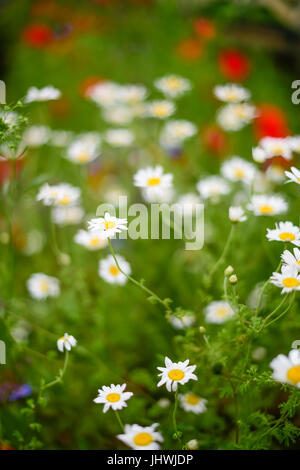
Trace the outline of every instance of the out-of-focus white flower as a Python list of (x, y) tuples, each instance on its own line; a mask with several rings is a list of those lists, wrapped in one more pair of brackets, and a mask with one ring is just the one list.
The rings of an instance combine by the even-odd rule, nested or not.
[(45, 237), (44, 233), (38, 230), (34, 229), (33, 229), (28, 232), (28, 233), (26, 237), (26, 245), (22, 251), (25, 255), (30, 256), (38, 253), (42, 250), (45, 243)]
[(99, 155), (99, 145), (95, 144), (91, 139), (84, 138), (80, 139), (80, 138), (70, 144), (70, 145), (67, 149), (66, 154), (66, 158), (69, 160), (79, 164), (86, 164), (96, 159)]
[(254, 147), (253, 149), (252, 147), (252, 156), (254, 161), (258, 163), (262, 163), (265, 162), (266, 158), (266, 154), (264, 150), (262, 148), (258, 147)]
[(82, 220), (84, 215), (84, 210), (79, 206), (69, 206), (71, 207), (55, 206), (57, 207), (53, 207), (51, 214), (52, 219), (55, 224), (63, 226), (79, 224)]
[(197, 211), (202, 206), (200, 197), (196, 194), (192, 193), (188, 193), (179, 197), (176, 203), (178, 207), (182, 214), (185, 214), (189, 216), (195, 215)]
[(194, 439), (193, 439), (189, 441), (188, 441), (186, 445), (188, 450), (197, 450), (199, 446), (199, 444), (198, 440)]
[(159, 387), (165, 384), (167, 389), (169, 392), (177, 390), (179, 384), (183, 385), (190, 380), (198, 380), (197, 376), (193, 373), (196, 368), (196, 365), (189, 365), (189, 360), (182, 362), (181, 361), (177, 363), (173, 362), (167, 357), (165, 357), (165, 367), (156, 367), (161, 372), (157, 375), (162, 377), (157, 385)]
[(230, 188), (227, 182), (222, 178), (218, 176), (213, 175), (201, 180), (197, 184), (197, 190), (199, 191), (200, 195), (203, 199), (214, 198), (218, 198), (218, 196), (225, 195), (230, 192)]
[(136, 85), (128, 84), (130, 85), (125, 85), (120, 87), (119, 97), (120, 101), (125, 103), (131, 106), (137, 104), (141, 102), (146, 98), (147, 94), (147, 90), (145, 86), (141, 85)]
[(167, 398), (162, 398), (158, 400), (157, 404), (162, 408), (166, 408), (170, 406), (170, 400)]
[(259, 216), (265, 215), (269, 216), (271, 215), (275, 215), (286, 212), (288, 208), (288, 204), (285, 201), (280, 195), (275, 194), (273, 195), (252, 195), (250, 202), (247, 207), (251, 211), (256, 215)]
[(230, 160), (225, 161), (222, 165), (221, 170), (222, 175), (229, 180), (234, 182), (241, 181), (244, 183), (251, 184), (255, 178), (256, 170), (255, 166), (251, 163), (237, 156), (233, 156)]
[(282, 383), (286, 383), (294, 386), (300, 389), (300, 350), (294, 349), (290, 351), (288, 356), (280, 354), (270, 362), (270, 366), (273, 370), (273, 378), (277, 381)]
[(157, 100), (150, 103), (149, 102), (145, 111), (147, 116), (156, 118), (161, 119), (165, 119), (172, 115), (175, 111), (175, 106), (173, 102), (165, 100)]
[(127, 219), (121, 219), (111, 215), (107, 212), (105, 212), (104, 217), (100, 217), (92, 219), (88, 222), (88, 229), (93, 232), (96, 231), (102, 233), (104, 238), (109, 238), (113, 237), (117, 234), (115, 233), (119, 233), (123, 230), (129, 230), (126, 226), (127, 222)]
[(179, 144), (189, 137), (191, 137), (197, 133), (197, 126), (191, 122), (184, 120), (172, 120), (167, 122), (162, 131), (161, 138), (161, 142), (167, 145), (175, 145)]
[(284, 181), (285, 177), (284, 169), (279, 165), (273, 164), (271, 164), (267, 169), (265, 174), (267, 179), (268, 180), (275, 183), (280, 183)]
[(195, 414), (201, 414), (205, 412), (207, 408), (206, 409), (207, 400), (191, 392), (188, 392), (183, 395), (181, 394), (180, 393), (179, 398), (181, 406), (185, 411), (194, 413)]
[(300, 136), (292, 136), (294, 137), (289, 137), (289, 141), (291, 149), (295, 152), (300, 153)]
[(10, 127), (11, 127), (17, 124), (18, 119), (18, 115), (16, 112), (10, 111), (5, 111), (1, 109), (0, 110), (0, 118), (4, 123)]
[(45, 205), (66, 206), (71, 206), (77, 203), (80, 198), (81, 193), (80, 189), (72, 186), (67, 183), (61, 183), (57, 185), (51, 186), (47, 183), (41, 187), (37, 196), (37, 200), (39, 201), (41, 200)]
[(282, 261), (287, 265), (293, 267), (291, 268), (296, 268), (300, 273), (300, 251), (298, 248), (294, 248), (293, 251), (293, 255), (290, 251), (286, 250), (285, 250), (281, 256)]
[(40, 125), (29, 126), (24, 132), (23, 135), (23, 141), (27, 146), (32, 147), (37, 147), (41, 146), (45, 144), (49, 141), (51, 134), (51, 130), (49, 127)]
[(60, 293), (60, 284), (58, 279), (54, 277), (49, 276), (43, 273), (36, 273), (31, 275), (31, 276), (27, 281), (27, 287), (29, 292), (32, 297), (38, 300), (44, 299), (48, 297), (57, 297)]
[(228, 302), (224, 301), (213, 301), (206, 307), (204, 312), (206, 317), (206, 322), (211, 323), (221, 324), (225, 322), (234, 316), (234, 312)]
[(229, 218), (232, 223), (242, 222), (246, 220), (247, 220), (247, 218), (243, 209), (241, 206), (233, 206), (229, 207)]
[[(98, 273), (100, 277), (104, 279), (107, 283), (114, 284), (123, 285), (127, 282), (127, 278), (118, 268), (112, 255), (109, 255), (105, 258), (99, 261), (99, 269)], [(123, 272), (130, 276), (131, 269), (129, 264), (122, 256), (118, 255), (116, 257), (118, 264)]]
[(298, 226), (294, 226), (292, 222), (286, 221), (288, 222), (281, 222), (275, 224), (275, 229), (271, 229), (267, 228), (267, 234), (266, 236), (269, 241), (275, 241), (290, 242), (297, 246), (300, 246), (300, 230)]
[(257, 361), (263, 360), (266, 355), (266, 348), (262, 347), (256, 347), (252, 352), (252, 358)]
[(61, 96), (61, 91), (56, 88), (50, 85), (39, 89), (36, 87), (31, 87), (29, 88), (25, 97), (24, 100), (25, 103), (28, 103), (36, 101), (43, 101), (56, 100), (60, 98)]
[(227, 84), (225, 85), (219, 85), (215, 86), (214, 91), (215, 96), (220, 100), (224, 102), (238, 103), (239, 102), (248, 100), (251, 96), (250, 91), (243, 87), (239, 85), (233, 84)]
[(282, 288), (282, 294), (291, 292), (295, 290), (300, 291), (300, 275), (297, 268), (293, 266), (289, 265), (283, 265), (280, 273), (274, 271), (269, 281), (276, 286)]
[(177, 75), (169, 75), (156, 80), (155, 79), (154, 86), (166, 95), (170, 97), (175, 98), (183, 94), (187, 91), (191, 89), (191, 84), (189, 80), (184, 78)]
[(231, 103), (224, 106), (218, 111), (217, 117), (217, 121), (222, 128), (227, 131), (237, 131), (241, 129), (246, 125), (252, 121), (256, 116), (256, 109), (254, 106), (247, 103), (239, 103), (235, 104)]
[(73, 133), (71, 131), (61, 130), (52, 130), (51, 132), (50, 139), (48, 143), (56, 147), (64, 147), (70, 144), (73, 137)]
[(132, 120), (134, 116), (134, 112), (133, 111), (129, 106), (123, 105), (117, 105), (109, 107), (103, 109), (102, 116), (105, 121), (113, 124), (124, 125), (129, 124)]
[(300, 170), (299, 170), (295, 167), (291, 167), (291, 171), (285, 171), (285, 175), (287, 176), (288, 180), (287, 182), (294, 182), (298, 184), (300, 184)]
[(170, 318), (170, 322), (174, 328), (179, 329), (184, 329), (192, 326), (195, 322), (195, 317), (191, 312), (190, 314), (186, 314), (180, 317), (176, 317), (175, 315), (171, 315)]
[(77, 341), (73, 336), (68, 334), (69, 333), (65, 333), (64, 335), (57, 340), (57, 347), (60, 352), (63, 352), (65, 348), (66, 351), (70, 351), (72, 347), (75, 347), (77, 343)]
[(117, 435), (117, 438), (130, 447), (135, 450), (156, 450), (160, 449), (160, 445), (155, 441), (162, 442), (164, 440), (160, 432), (156, 431), (156, 428), (160, 425), (156, 423), (152, 425), (144, 427), (136, 424), (130, 425), (126, 424), (124, 428), (124, 434)]
[[(268, 159), (273, 157), (280, 156), (289, 161), (292, 157), (292, 150), (289, 137), (285, 138), (265, 137), (259, 141), (259, 148), (263, 151), (260, 154), (260, 163)], [(257, 151), (256, 149), (256, 154), (258, 155)], [(264, 157), (262, 156), (264, 151)]]
[(119, 102), (120, 98), (121, 86), (113, 82), (100, 82), (88, 88), (86, 93), (89, 98), (97, 104), (104, 107), (114, 105)]
[(142, 188), (142, 192), (143, 196), (147, 201), (152, 202), (162, 202), (161, 199), (165, 199), (166, 200), (170, 189), (172, 188), (173, 174), (164, 174), (163, 169), (159, 164), (155, 167), (147, 167), (143, 169), (138, 170), (134, 177), (134, 185), (138, 187)]
[(133, 393), (131, 392), (125, 392), (126, 384), (118, 385), (111, 384), (110, 386), (103, 386), (102, 389), (98, 389), (98, 396), (93, 401), (98, 404), (104, 404), (103, 413), (105, 413), (111, 408), (114, 410), (119, 410), (127, 406), (126, 401), (132, 397)]
[(107, 246), (107, 240), (108, 239), (103, 236), (103, 230), (98, 233), (94, 231), (92, 233), (91, 231), (79, 230), (76, 234), (74, 238), (74, 241), (79, 244), (92, 251), (97, 250), (103, 248)]
[(126, 147), (131, 146), (134, 141), (135, 138), (134, 133), (127, 129), (123, 129), (119, 128), (121, 129), (112, 129), (108, 130), (105, 134), (105, 139), (108, 144), (114, 147)]
[(17, 322), (17, 323), (11, 330), (11, 334), (17, 343), (24, 343), (26, 342), (31, 331), (31, 325), (27, 322), (23, 320), (21, 320)]

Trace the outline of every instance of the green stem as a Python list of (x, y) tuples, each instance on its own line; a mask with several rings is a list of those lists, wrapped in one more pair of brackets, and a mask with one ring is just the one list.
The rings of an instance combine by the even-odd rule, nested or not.
[(124, 432), (124, 426), (121, 418), (118, 411), (116, 410), (114, 410), (117, 420), (120, 425), (122, 431)]
[(289, 294), (286, 294), (286, 295), (278, 307), (266, 317), (264, 322), (260, 331), (264, 328), (265, 328), (276, 322), (278, 320), (284, 315), (289, 311), (290, 307), (291, 307), (295, 297), (295, 292), (294, 292), (289, 303), (289, 304), (285, 310), (278, 316), (274, 319), (268, 323), (266, 323), (266, 320), (270, 318), (276, 313), (283, 304), (287, 298)]
[(235, 226), (236, 225), (232, 224), (231, 229), (228, 236), (225, 246), (222, 253), (220, 257), (211, 270), (208, 277), (208, 285), (210, 285), (212, 280), (212, 278), (215, 273), (219, 267), (223, 262), (226, 256), (230, 246), (233, 236)]
[(38, 399), (41, 398), (41, 397), (43, 393), (46, 389), (50, 388), (55, 385), (62, 382), (64, 376), (67, 368), (69, 357), (69, 353), (67, 350), (65, 353), (65, 357), (63, 366), (62, 370), (59, 371), (59, 375), (52, 381), (42, 386), (41, 387), (39, 394)]
[[(263, 295), (270, 282), (270, 277), (264, 284), (261, 290), (256, 309), (255, 315), (258, 315), (260, 308), (263, 297)], [(275, 272), (278, 272), (280, 269), (282, 262), (282, 260), (280, 260), (279, 264)]]
[(181, 438), (178, 432), (176, 417), (177, 410), (178, 404), (178, 388), (175, 393), (174, 407), (172, 417), (174, 432), (176, 439), (178, 439), (182, 447), (182, 443)]

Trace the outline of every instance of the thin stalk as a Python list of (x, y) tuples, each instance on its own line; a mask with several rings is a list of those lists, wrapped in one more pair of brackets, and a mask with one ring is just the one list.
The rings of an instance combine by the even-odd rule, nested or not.
[(231, 229), (228, 236), (225, 246), (222, 253), (220, 257), (213, 267), (209, 274), (208, 281), (208, 285), (210, 285), (212, 280), (212, 278), (215, 273), (219, 267), (223, 262), (226, 256), (228, 251), (233, 237), (234, 229), (234, 224), (232, 224)]
[(121, 418), (119, 414), (118, 410), (114, 410), (117, 420), (120, 426), (122, 431), (124, 432), (124, 426)]
[(174, 432), (176, 436), (176, 439), (178, 439), (182, 447), (182, 443), (181, 438), (178, 432), (176, 417), (177, 410), (178, 406), (178, 388), (175, 393), (174, 406), (172, 417)]

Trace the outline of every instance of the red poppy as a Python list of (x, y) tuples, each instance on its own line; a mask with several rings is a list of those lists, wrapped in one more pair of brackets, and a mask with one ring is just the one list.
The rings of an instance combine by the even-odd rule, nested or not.
[(178, 45), (177, 52), (181, 58), (186, 59), (184, 60), (192, 61), (197, 59), (202, 55), (203, 51), (203, 46), (199, 40), (195, 38), (189, 38), (184, 40)]
[(228, 146), (228, 141), (225, 132), (221, 129), (215, 124), (210, 124), (204, 128), (203, 133), (203, 142), (205, 147), (208, 151), (217, 155), (221, 155), (227, 150)]
[(284, 112), (281, 108), (275, 105), (271, 104), (262, 104), (257, 106), (258, 114), (257, 118), (254, 120), (253, 125), (254, 133), (257, 140), (267, 136), (272, 137), (285, 137), (291, 134), (288, 126), (286, 114)]
[(79, 92), (80, 96), (84, 97), (88, 97), (88, 91), (92, 86), (105, 81), (106, 79), (96, 75), (94, 75), (86, 78), (80, 83), (79, 88)]
[(229, 80), (238, 81), (242, 81), (250, 74), (251, 64), (249, 58), (245, 54), (238, 50), (224, 50), (220, 52), (218, 59), (218, 64), (220, 72)]
[(51, 28), (44, 24), (31, 24), (24, 30), (22, 38), (24, 42), (33, 47), (38, 48), (42, 48), (50, 44), (53, 40), (53, 32)]
[(204, 38), (205, 39), (212, 39), (216, 34), (216, 30), (215, 26), (212, 21), (206, 18), (199, 18), (193, 21), (193, 28), (196, 34)]

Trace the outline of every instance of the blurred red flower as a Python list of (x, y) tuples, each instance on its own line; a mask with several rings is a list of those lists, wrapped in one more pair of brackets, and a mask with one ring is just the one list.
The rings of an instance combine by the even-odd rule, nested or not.
[(228, 146), (228, 140), (225, 132), (221, 129), (215, 124), (208, 124), (203, 130), (203, 142), (205, 147), (208, 151), (217, 155), (221, 155), (227, 150)]
[(251, 67), (251, 63), (249, 59), (245, 54), (238, 50), (229, 49), (231, 50), (224, 50), (219, 53), (218, 60), (218, 64), (220, 72), (229, 80), (238, 81), (243, 81), (249, 75)]
[(259, 140), (266, 136), (273, 137), (285, 137), (291, 133), (288, 126), (287, 119), (285, 112), (279, 107), (275, 105), (271, 104), (262, 104), (257, 107), (258, 113), (258, 117), (254, 120), (253, 125), (254, 133), (257, 140)]
[(32, 24), (24, 29), (22, 37), (23, 41), (29, 45), (36, 48), (42, 48), (50, 44), (53, 40), (53, 32), (51, 28), (44, 24)]
[(215, 26), (212, 21), (206, 18), (198, 18), (194, 20), (193, 24), (193, 28), (196, 34), (204, 38), (205, 39), (212, 39), (216, 34), (216, 30)]
[(202, 54), (203, 52), (203, 45), (198, 39), (194, 38), (187, 38), (180, 43), (177, 48), (177, 52), (180, 57), (184, 59), (189, 61), (198, 59)]

